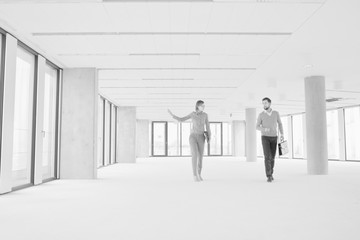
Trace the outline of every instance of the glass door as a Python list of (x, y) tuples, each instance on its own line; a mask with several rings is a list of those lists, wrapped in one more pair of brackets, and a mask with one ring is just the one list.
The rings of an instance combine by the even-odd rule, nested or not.
[(104, 160), (103, 161), (104, 153), (103, 155), (104, 147), (104, 100), (100, 95), (98, 98), (98, 151), (97, 160), (98, 165), (96, 166), (100, 167), (103, 166)]
[(19, 46), (17, 52), (16, 68), (15, 87), (14, 125), (13, 150), (13, 162), (12, 167), (13, 187), (16, 187), (33, 183), (32, 182), (32, 169), (33, 165), (32, 156), (33, 122), (33, 114), (34, 108), (33, 101), (35, 74), (35, 56)]
[(56, 132), (57, 128), (56, 124), (57, 112), (57, 102), (58, 70), (48, 65), (47, 64), (45, 73), (44, 92), (44, 113), (43, 117), (44, 121), (44, 124), (42, 132), (43, 140), (43, 152), (42, 156), (43, 170), (43, 180), (54, 178), (56, 177), (55, 173), (56, 169)]
[(293, 129), (292, 127), (293, 133), (293, 158), (304, 158), (304, 131), (303, 116), (302, 114), (300, 115), (296, 115), (292, 116), (292, 123)]
[(115, 163), (116, 153), (116, 127), (115, 123), (116, 117), (116, 109), (114, 105), (112, 103), (111, 108), (111, 124), (110, 141), (111, 139), (110, 147), (111, 145), (110, 149), (111, 153), (110, 154), (111, 160), (110, 158), (111, 164), (113, 164)]
[(360, 159), (360, 150), (359, 146), (358, 135), (360, 131), (360, 107), (353, 107), (349, 108), (345, 108), (345, 129), (346, 139), (345, 137), (346, 143), (346, 159), (349, 160), (354, 160), (359, 161)]
[(179, 156), (180, 154), (180, 124), (176, 122), (168, 122), (167, 126), (168, 128), (168, 156)]
[(223, 143), (222, 136), (222, 123), (220, 122), (212, 122), (210, 123), (211, 135), (211, 140), (209, 145), (208, 143), (208, 151), (210, 156), (218, 156), (222, 155), (222, 147)]
[(105, 101), (104, 118), (104, 163), (103, 165), (105, 166), (110, 165), (110, 153), (111, 155), (110, 148), (110, 136), (111, 138), (110, 131), (110, 124), (111, 118), (110, 120), (111, 114), (111, 110), (110, 101), (109, 103), (106, 99)]
[(181, 156), (190, 156), (191, 154), (190, 146), (189, 142), (189, 138), (191, 131), (192, 123), (190, 122), (182, 122), (181, 125)]
[(167, 156), (167, 122), (163, 121), (165, 122), (152, 122), (152, 156)]

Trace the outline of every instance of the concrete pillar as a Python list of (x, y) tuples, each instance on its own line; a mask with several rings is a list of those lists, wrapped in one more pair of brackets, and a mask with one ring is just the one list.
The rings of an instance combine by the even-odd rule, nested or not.
[(149, 149), (150, 145), (149, 138), (149, 120), (137, 120), (136, 131), (136, 157), (149, 157)]
[(322, 76), (311, 76), (305, 78), (305, 98), (306, 120), (306, 134), (307, 164), (308, 174), (315, 175), (326, 175), (328, 172), (328, 163), (327, 140), (327, 130), (326, 113), (325, 82), (325, 78)]
[(61, 151), (60, 178), (65, 179), (93, 179), (97, 177), (97, 137), (98, 87), (97, 72), (95, 68), (75, 68), (73, 69), (64, 69), (63, 74), (62, 97), (62, 114), (61, 137)]
[(246, 129), (245, 131), (246, 126), (245, 121), (233, 121), (232, 124), (233, 128), (232, 126), (233, 134), (232, 132), (233, 146), (233, 155), (239, 157), (245, 157), (245, 140), (246, 136), (245, 138)]
[(117, 162), (122, 163), (136, 163), (136, 107), (118, 107), (118, 119), (117, 117), (118, 125), (117, 158)]
[(255, 162), (257, 159), (257, 145), (256, 140), (257, 142), (256, 136), (257, 138), (256, 131), (256, 108), (248, 108), (245, 110), (246, 120), (246, 158), (247, 162)]

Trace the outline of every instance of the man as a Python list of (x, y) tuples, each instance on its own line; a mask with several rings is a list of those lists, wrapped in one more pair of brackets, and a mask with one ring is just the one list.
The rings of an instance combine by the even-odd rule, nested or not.
[(280, 140), (283, 141), (284, 139), (283, 127), (279, 113), (276, 111), (272, 110), (271, 105), (271, 100), (267, 97), (262, 100), (264, 111), (260, 113), (257, 120), (256, 129), (261, 131), (262, 139), (262, 143), (265, 161), (265, 167), (267, 179), (267, 182), (271, 182), (274, 180), (273, 176), (275, 155), (276, 155), (278, 135), (277, 126), (278, 125), (280, 132), (281, 136)]

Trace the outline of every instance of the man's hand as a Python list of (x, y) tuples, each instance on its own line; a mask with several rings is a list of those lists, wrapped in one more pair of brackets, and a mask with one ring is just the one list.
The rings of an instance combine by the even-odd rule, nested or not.
[(280, 140), (282, 143), (284, 140), (284, 135), (281, 135)]

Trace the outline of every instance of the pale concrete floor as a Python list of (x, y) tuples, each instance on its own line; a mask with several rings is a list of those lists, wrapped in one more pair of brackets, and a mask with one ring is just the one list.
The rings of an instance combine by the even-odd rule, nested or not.
[(211, 240), (274, 239), (278, 240), (341, 239), (360, 239), (360, 163), (348, 162), (330, 162), (330, 176), (307, 176), (306, 171), (306, 162), (302, 160), (277, 160), (275, 178), (275, 182), (269, 184), (265, 180), (263, 162), (247, 163), (242, 159), (224, 157), (220, 158), (204, 158), (204, 182), (193, 182), (189, 158), (161, 158), (139, 159), (137, 164), (118, 164), (99, 170), (99, 180), (60, 180), (8, 194), (0, 196), (0, 240), (26, 239), (77, 240), (106, 239), (129, 240)]

